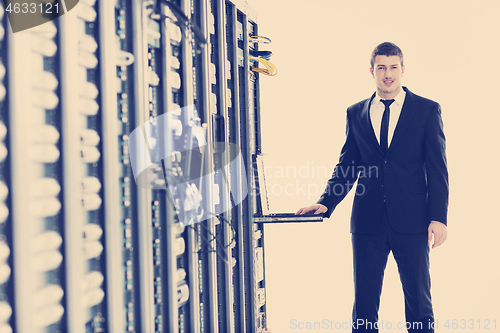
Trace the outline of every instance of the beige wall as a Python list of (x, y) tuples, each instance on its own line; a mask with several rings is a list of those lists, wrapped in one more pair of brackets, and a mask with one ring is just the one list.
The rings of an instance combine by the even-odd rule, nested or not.
[[(350, 105), (369, 96), (374, 90), (374, 83), (368, 71), (370, 51), (380, 42), (392, 41), (404, 49), (406, 69), (402, 82), (413, 92), (440, 102), (443, 110), (450, 177), (449, 235), (446, 244), (431, 251), (432, 289), (438, 332), (480, 332), (488, 320), (496, 320), (496, 331), (490, 323), (490, 332), (500, 331), (500, 270), (498, 266), (500, 227), (500, 159), (499, 155), (500, 83), (500, 1), (494, 1), (399, 1), (344, 1), (252, 0), (259, 13), (260, 33), (273, 39), (273, 44), (261, 46), (274, 52), (272, 61), (279, 69), (277, 77), (261, 77), (263, 144), (266, 160), (269, 198), (274, 211), (292, 211), (315, 202), (335, 164), (344, 139), (345, 109)], [(351, 193), (328, 220), (321, 224), (285, 225), (266, 225), (266, 266), (268, 313), (268, 326), (274, 333), (329, 331), (293, 329), (290, 321), (311, 322), (326, 320), (340, 323), (349, 321), (353, 297), (352, 278), (352, 260), (349, 229), (349, 216), (353, 197)], [(387, 269), (379, 319), (396, 323), (404, 320), (403, 299), (396, 266), (391, 256)], [(447, 319), (466, 320), (469, 327), (474, 320), (474, 329), (444, 329)], [(349, 332), (341, 329), (332, 332)]]

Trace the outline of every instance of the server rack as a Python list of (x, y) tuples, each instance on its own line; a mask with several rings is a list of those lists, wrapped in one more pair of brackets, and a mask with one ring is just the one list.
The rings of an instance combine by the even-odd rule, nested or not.
[[(250, 60), (249, 50), (258, 48), (248, 37), (258, 33), (257, 15), (245, 1), (227, 0), (81, 0), (74, 8), (53, 21), (18, 33), (12, 33), (4, 7), (0, 8), (0, 78), (0, 328), (0, 332), (261, 332), (266, 330), (266, 319), (263, 228), (251, 221), (255, 208), (252, 174), (254, 156), (261, 153), (259, 118), (259, 74), (250, 70), (259, 64)], [(133, 167), (151, 162), (142, 174)]]

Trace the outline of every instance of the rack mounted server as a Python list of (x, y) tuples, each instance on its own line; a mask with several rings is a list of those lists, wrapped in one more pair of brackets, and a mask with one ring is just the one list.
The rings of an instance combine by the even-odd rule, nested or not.
[(249, 51), (259, 47), (248, 38), (258, 33), (257, 15), (246, 2), (234, 0), (80, 0), (74, 8), (52, 21), (20, 32), (12, 32), (5, 6), (0, 7), (0, 333), (97, 332), (181, 333), (262, 332), (266, 330), (264, 232), (261, 225), (252, 222), (255, 205), (251, 174), (253, 156), (261, 153), (259, 107), (259, 74), (250, 69), (259, 64), (250, 60)]

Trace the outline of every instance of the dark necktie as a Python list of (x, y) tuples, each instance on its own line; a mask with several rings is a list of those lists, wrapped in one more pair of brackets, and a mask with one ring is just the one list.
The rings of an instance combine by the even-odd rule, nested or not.
[(380, 133), (380, 145), (385, 156), (388, 150), (388, 131), (389, 127), (390, 111), (390, 105), (394, 102), (394, 98), (390, 100), (381, 100), (383, 104), (384, 102), (385, 108), (382, 119)]

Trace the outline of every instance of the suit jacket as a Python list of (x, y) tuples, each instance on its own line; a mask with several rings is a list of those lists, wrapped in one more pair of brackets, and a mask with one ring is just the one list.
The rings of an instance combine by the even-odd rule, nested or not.
[(335, 208), (342, 200), (353, 186), (354, 182), (358, 179), (351, 217), (351, 233), (373, 233), (380, 223), (385, 203), (390, 224), (397, 233), (415, 233), (426, 232), (430, 221), (437, 221), (447, 224), (448, 190), (448, 176), (445, 152), (445, 143), (440, 104), (414, 94), (405, 87), (406, 95), (396, 128), (387, 153), (384, 155), (375, 135), (370, 118), (370, 106), (375, 93), (369, 98), (347, 108), (347, 119), (346, 140), (341, 152), (339, 161), (318, 203), (325, 205), (328, 209), (326, 216), (330, 216)]

